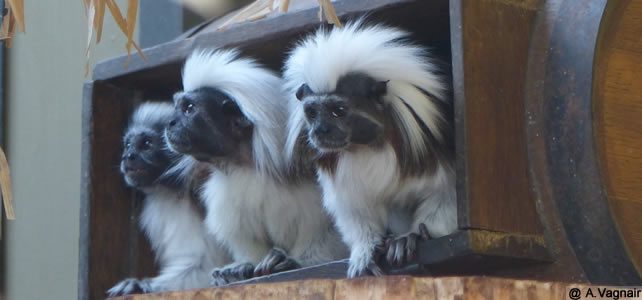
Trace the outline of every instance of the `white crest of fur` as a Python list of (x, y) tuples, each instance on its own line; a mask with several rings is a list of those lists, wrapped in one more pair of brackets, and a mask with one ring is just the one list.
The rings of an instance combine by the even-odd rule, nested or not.
[(340, 28), (335, 28), (330, 31), (322, 29), (301, 42), (292, 52), (285, 65), (284, 73), (285, 85), (290, 95), (289, 100), (290, 106), (289, 133), (286, 148), (286, 157), (292, 157), (298, 137), (305, 124), (302, 106), (294, 96), (298, 88), (305, 83), (316, 93), (328, 93), (334, 91), (338, 80), (344, 75), (354, 72), (363, 73), (381, 81), (388, 81), (388, 91), (383, 100), (391, 105), (393, 115), (409, 138), (403, 144), (415, 158), (421, 157), (427, 150), (427, 138), (422, 130), (421, 125), (413, 115), (413, 111), (437, 139), (441, 139), (441, 129), (444, 119), (436, 106), (422, 90), (440, 99), (445, 99), (446, 87), (441, 78), (434, 73), (437, 67), (426, 57), (427, 49), (402, 41), (409, 35), (401, 30), (380, 25), (367, 26), (362, 19)]
[(145, 102), (138, 107), (133, 114), (127, 132), (135, 132), (141, 129), (153, 129), (149, 126), (153, 124), (161, 123), (166, 120), (170, 120), (174, 112), (174, 108), (172, 104), (168, 102)]
[(227, 95), (238, 104), (242, 112), (254, 124), (253, 149), (254, 160), (259, 170), (278, 175), (283, 168), (282, 144), (285, 139), (283, 130), (274, 129), (283, 126), (287, 118), (287, 110), (286, 97), (283, 92), (281, 79), (271, 71), (259, 65), (255, 60), (248, 58), (240, 58), (238, 50), (218, 50), (214, 51), (197, 51), (188, 58), (183, 69), (183, 85), (185, 91), (191, 91), (203, 87), (209, 87), (218, 89)]

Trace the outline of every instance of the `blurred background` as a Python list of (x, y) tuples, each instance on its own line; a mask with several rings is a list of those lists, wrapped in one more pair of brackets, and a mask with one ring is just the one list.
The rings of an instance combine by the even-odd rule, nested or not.
[[(12, 49), (5, 49), (0, 62), (3, 77), (0, 81), (0, 138), (11, 165), (16, 217), (14, 221), (3, 220), (0, 253), (0, 299), (77, 299), (80, 180), (82, 86), (91, 76), (85, 77), (85, 47), (87, 39), (87, 27), (81, 0), (63, 4), (59, 1), (25, 1), (26, 33), (14, 36)], [(136, 36), (141, 47), (149, 47), (171, 40), (205, 19), (221, 15), (248, 2), (235, 0), (209, 0), (212, 4), (205, 8), (201, 7), (198, 16), (173, 0), (141, 0)], [(111, 17), (106, 17), (102, 43), (92, 47), (91, 65), (98, 61), (125, 53), (126, 40)], [(202, 1), (185, 0), (195, 7)], [(127, 7), (124, 1), (116, 1), (123, 7)]]

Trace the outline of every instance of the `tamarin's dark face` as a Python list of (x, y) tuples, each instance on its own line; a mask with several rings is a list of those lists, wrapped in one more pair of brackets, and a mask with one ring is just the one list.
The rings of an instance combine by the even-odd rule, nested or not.
[(174, 95), (175, 112), (172, 120), (166, 130), (166, 137), (169, 144), (175, 151), (192, 156), (197, 160), (209, 162), (232, 155), (238, 150), (241, 143), (248, 141), (252, 134), (252, 124), (244, 115), (235, 101), (219, 90), (205, 87), (188, 92), (181, 92)]
[(166, 147), (162, 135), (165, 123), (159, 123), (149, 127), (144, 127), (136, 126), (129, 129), (124, 138), (124, 149), (121, 160), (120, 169), (124, 177), (127, 184), (136, 188), (143, 188), (150, 187), (157, 184), (160, 177), (172, 164), (171, 154)]
[(298, 89), (296, 96), (302, 102), (307, 123), (309, 141), (319, 152), (336, 152), (347, 148), (354, 144), (361, 145), (369, 145), (383, 140), (385, 108), (383, 97), (386, 93), (387, 82), (378, 81), (366, 75), (357, 73), (350, 73), (339, 79), (335, 91), (331, 93), (315, 93), (305, 84)]

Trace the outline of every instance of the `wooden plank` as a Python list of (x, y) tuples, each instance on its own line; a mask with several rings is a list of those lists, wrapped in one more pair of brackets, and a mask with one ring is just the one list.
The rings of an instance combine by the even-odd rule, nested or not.
[(144, 238), (137, 230), (137, 202), (131, 191), (125, 188), (119, 173), (118, 164), (121, 154), (122, 134), (134, 104), (133, 95), (130, 91), (120, 89), (103, 82), (94, 82), (85, 84), (83, 104), (82, 173), (80, 228), (79, 299), (102, 299), (107, 289), (120, 280), (130, 276), (148, 275), (154, 272), (152, 256)]
[[(320, 25), (317, 8), (310, 8), (273, 18), (233, 26), (223, 31), (208, 31), (207, 26), (201, 31), (207, 31), (187, 39), (174, 41), (144, 50), (147, 60), (143, 60), (137, 56), (133, 56), (129, 60), (125, 55), (99, 63), (94, 67), (93, 80), (107, 80), (119, 86), (163, 90), (166, 95), (180, 88), (180, 75), (181, 65), (187, 55), (196, 49), (208, 49), (220, 47), (239, 47), (245, 50), (245, 54), (257, 57), (263, 63), (275, 70), (280, 70), (284, 56), (297, 40)], [(388, 24), (405, 27), (415, 33), (416, 37), (432, 46), (448, 43), (448, 0), (419, 1), (405, 0), (340, 0), (335, 2), (338, 15), (344, 19), (361, 15), (367, 12), (370, 20), (382, 20)], [(429, 19), (431, 26), (424, 26)], [(439, 45), (438, 49), (444, 48)]]
[(277, 283), (246, 285), (187, 291), (140, 295), (133, 295), (114, 299), (144, 300), (149, 299), (338, 299), (487, 299), (568, 299), (570, 288), (579, 288), (583, 297), (591, 287), (597, 296), (597, 287), (570, 283), (504, 279), (488, 277), (443, 277), (439, 278), (398, 276), (388, 276), (386, 277), (365, 277), (348, 280), (305, 280)]
[[(479, 230), (463, 230), (447, 236), (425, 241), (420, 241), (417, 245), (417, 263), (401, 267), (381, 266), (387, 275), (442, 275), (467, 274), (471, 275), (494, 274), (501, 270), (513, 270), (512, 276), (519, 273), (516, 268), (537, 264), (548, 264), (552, 259), (542, 236), (534, 235), (517, 235)], [(344, 279), (348, 268), (347, 259), (328, 263), (246, 280), (236, 284), (245, 284), (279, 282), (306, 279)]]
[[(147, 58), (146, 61), (139, 57), (134, 57), (130, 59), (125, 55), (99, 63), (94, 70), (93, 80), (103, 80), (171, 63), (183, 60), (197, 45), (206, 45), (210, 47), (225, 46), (239, 44), (245, 41), (259, 39), (268, 36), (273, 37), (291, 29), (319, 24), (317, 13), (318, 9), (310, 8), (310, 9), (294, 13), (286, 14), (280, 17), (232, 26), (224, 31), (207, 34), (201, 36), (197, 35), (189, 39), (169, 42), (152, 48), (145, 49), (144, 53)], [(361, 1), (350, 1), (342, 0), (335, 4), (341, 17), (351, 13), (358, 13), (380, 8), (384, 6), (402, 2), (406, 2), (410, 0), (383, 0)], [(127, 69), (123, 68), (127, 64)]]
[(452, 0), (451, 5), (451, 27), (453, 39), (453, 70), (455, 85), (455, 106), (458, 158), (459, 225), (463, 228), (472, 228), (523, 234), (537, 234), (542, 233), (530, 187), (526, 149), (524, 104), (523, 100), (530, 36), (540, 1), (478, 0)]
[(602, 174), (614, 220), (625, 243), (629, 255), (636, 265), (638, 273), (642, 274), (642, 230), (639, 224), (639, 217), (642, 212), (642, 132), (642, 78), (638, 74), (642, 66), (642, 16), (642, 4), (638, 1), (620, 1), (609, 6), (600, 32), (599, 47), (596, 58), (596, 70), (594, 86), (594, 104), (595, 126), (599, 149)]

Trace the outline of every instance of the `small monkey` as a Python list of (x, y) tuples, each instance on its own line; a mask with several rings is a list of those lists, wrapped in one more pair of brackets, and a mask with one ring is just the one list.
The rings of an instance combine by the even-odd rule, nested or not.
[(140, 226), (152, 245), (156, 260), (160, 267), (160, 274), (152, 278), (138, 279), (132, 278), (123, 280), (108, 291), (109, 297), (140, 292), (144, 293), (205, 287), (209, 285), (211, 269), (224, 264), (230, 261), (229, 254), (208, 235), (204, 226), (203, 217), (191, 195), (187, 177), (195, 171), (190, 168), (195, 165), (189, 162), (190, 158), (180, 156), (168, 150), (163, 138), (163, 133), (173, 114), (173, 106), (169, 103), (149, 103), (143, 104), (135, 111), (124, 137), (124, 148), (120, 165), (120, 170), (127, 184), (145, 194), (144, 205), (140, 218)]
[(296, 161), (301, 147), (315, 149), (318, 180), (323, 190), (324, 205), (334, 218), (345, 242), (350, 246), (350, 255), (348, 277), (355, 277), (369, 272), (379, 276), (383, 273), (376, 263), (376, 254), (381, 247), (391, 265), (400, 265), (412, 261), (416, 254), (416, 242), (421, 238), (445, 236), (456, 230), (456, 199), (453, 144), (448, 116), (447, 86), (437, 72), (435, 65), (426, 55), (427, 50), (408, 42), (408, 34), (401, 30), (379, 25), (365, 25), (363, 19), (328, 31), (322, 29), (306, 38), (295, 47), (285, 64), (284, 77), (290, 96), (289, 132), (285, 150), (291, 161)]
[(186, 61), (183, 72), (184, 91), (174, 94), (175, 114), (165, 133), (168, 145), (175, 151), (195, 158), (210, 165), (212, 176), (204, 185), (202, 194), (207, 211), (206, 223), (209, 230), (233, 255), (235, 263), (213, 270), (214, 285), (222, 285), (260, 275), (264, 275), (339, 259), (347, 256), (347, 250), (329, 217), (322, 208), (321, 191), (310, 173), (293, 171), (307, 168), (288, 169), (283, 150), (286, 135), (287, 103), (280, 78), (250, 58), (241, 58), (236, 50), (195, 51)]

